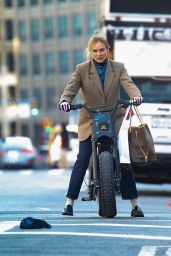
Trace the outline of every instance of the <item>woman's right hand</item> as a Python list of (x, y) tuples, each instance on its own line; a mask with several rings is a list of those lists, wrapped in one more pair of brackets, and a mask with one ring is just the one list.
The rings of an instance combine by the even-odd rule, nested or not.
[(60, 110), (64, 111), (65, 112), (71, 111), (70, 110), (70, 104), (66, 101), (62, 101), (59, 106)]

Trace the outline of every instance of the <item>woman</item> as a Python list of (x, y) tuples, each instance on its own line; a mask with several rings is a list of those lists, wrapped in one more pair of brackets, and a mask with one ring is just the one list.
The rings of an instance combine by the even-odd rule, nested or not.
[[(70, 110), (70, 105), (73, 99), (77, 94), (81, 87), (82, 93), (82, 100), (85, 105), (91, 108), (103, 105), (113, 105), (120, 97), (120, 88), (122, 87), (128, 95), (130, 99), (134, 99), (139, 106), (141, 104), (143, 99), (139, 90), (129, 76), (123, 64), (109, 59), (107, 57), (109, 49), (108, 43), (104, 37), (100, 36), (92, 36), (88, 42), (87, 51), (91, 55), (91, 59), (89, 61), (82, 63), (77, 66), (72, 78), (65, 88), (60, 100), (60, 109), (66, 112)], [(88, 166), (92, 151), (91, 142), (91, 129), (90, 127), (91, 119), (88, 113), (83, 109), (81, 109), (79, 115), (78, 131), (79, 141), (79, 153), (72, 171), (68, 191), (66, 197), (66, 204), (62, 214), (73, 216), (73, 207), (74, 201), (78, 198), (82, 183)], [(132, 206), (131, 216), (136, 217), (145, 217), (141, 209), (138, 205), (138, 196), (135, 182), (131, 166), (129, 165), (123, 165), (121, 168), (122, 175), (121, 182), (121, 191), (123, 199), (130, 199)], [(119, 108), (115, 116), (116, 126), (116, 131), (118, 133), (123, 117), (123, 109)]]

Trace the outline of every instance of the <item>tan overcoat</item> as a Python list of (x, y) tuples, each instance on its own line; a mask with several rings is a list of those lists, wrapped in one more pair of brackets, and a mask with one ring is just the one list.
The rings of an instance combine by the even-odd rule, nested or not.
[[(61, 94), (60, 103), (64, 100), (71, 103), (73, 99), (77, 94), (81, 87), (82, 93), (82, 103), (89, 107), (95, 107), (103, 105), (113, 105), (120, 96), (120, 87), (122, 86), (129, 97), (131, 99), (136, 96), (141, 96), (140, 92), (136, 85), (132, 81), (125, 68), (123, 63), (121, 63), (108, 59), (105, 76), (104, 85), (104, 92), (95, 66), (93, 60), (82, 63), (77, 66), (72, 78), (66, 86), (62, 95)], [(91, 134), (91, 119), (88, 113), (83, 109), (81, 109), (79, 115), (78, 130), (78, 134), (80, 141), (87, 139)], [(123, 117), (124, 112), (123, 108), (119, 108), (115, 116), (116, 124), (116, 129), (117, 133), (118, 133)]]

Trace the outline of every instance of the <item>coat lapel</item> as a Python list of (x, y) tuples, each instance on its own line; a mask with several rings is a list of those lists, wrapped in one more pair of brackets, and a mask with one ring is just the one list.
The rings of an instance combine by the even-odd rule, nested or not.
[(104, 91), (105, 99), (106, 99), (109, 92), (110, 88), (112, 84), (112, 82), (115, 76), (114, 68), (113, 65), (112, 65), (110, 60), (108, 60), (108, 63), (106, 69), (104, 84)]

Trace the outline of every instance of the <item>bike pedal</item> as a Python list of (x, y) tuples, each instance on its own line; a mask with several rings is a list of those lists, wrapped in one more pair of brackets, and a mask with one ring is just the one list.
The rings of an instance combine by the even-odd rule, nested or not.
[(92, 197), (84, 197), (80, 199), (83, 201), (93, 201), (94, 200), (95, 202), (95, 197), (91, 196)]

